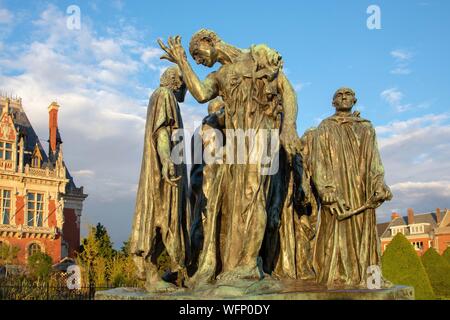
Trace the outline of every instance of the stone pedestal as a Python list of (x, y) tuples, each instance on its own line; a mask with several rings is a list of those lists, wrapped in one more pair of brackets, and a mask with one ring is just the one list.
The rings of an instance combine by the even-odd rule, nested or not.
[(294, 281), (278, 281), (272, 280), (250, 281), (240, 280), (239, 282), (233, 283), (208, 285), (194, 290), (186, 289), (181, 289), (171, 292), (147, 292), (143, 289), (133, 288), (119, 288), (97, 292), (95, 296), (95, 300), (414, 300), (414, 288), (403, 286), (395, 286), (391, 288), (375, 290), (363, 289), (352, 289), (330, 290), (310, 282)]

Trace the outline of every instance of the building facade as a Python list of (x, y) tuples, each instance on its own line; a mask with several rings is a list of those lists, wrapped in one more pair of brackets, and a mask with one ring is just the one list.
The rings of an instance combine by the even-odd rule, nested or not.
[(450, 245), (450, 210), (446, 209), (444, 210), (438, 209), (434, 212), (429, 213), (417, 214), (410, 208), (407, 216), (403, 217), (397, 213), (393, 212), (389, 223), (378, 224), (378, 231), (380, 235), (381, 247), (382, 253), (390, 242), (397, 233), (402, 233), (411, 243), (414, 247), (417, 253), (421, 256), (430, 248), (434, 248), (441, 255)]
[(37, 251), (41, 251), (50, 255), (55, 263), (66, 257), (73, 257), (80, 246), (80, 220), (84, 201), (87, 196), (83, 191), (83, 187), (77, 188), (65, 164), (63, 156), (62, 143), (58, 127), (58, 115), (59, 105), (54, 102), (48, 107), (49, 119), (49, 146), (48, 155), (44, 149), (24, 111), (21, 98), (0, 97), (0, 245), (5, 244), (19, 248), (17, 259), (19, 263), (25, 263), (30, 255)]

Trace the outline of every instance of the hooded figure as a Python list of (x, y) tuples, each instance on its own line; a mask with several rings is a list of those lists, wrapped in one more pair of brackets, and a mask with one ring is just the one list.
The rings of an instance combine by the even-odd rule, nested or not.
[(178, 67), (174, 66), (167, 69), (161, 77), (160, 87), (154, 91), (149, 102), (145, 132), (144, 149), (139, 183), (136, 201), (134, 221), (131, 237), (131, 252), (137, 268), (139, 277), (146, 280), (145, 288), (149, 291), (166, 291), (176, 289), (173, 285), (162, 280), (158, 274), (157, 259), (165, 248), (170, 259), (172, 272), (184, 272), (188, 249), (188, 236), (186, 228), (190, 220), (186, 201), (187, 191), (187, 175), (184, 154), (176, 151), (184, 151), (184, 140), (178, 129), (183, 129), (182, 119), (177, 101), (182, 102), (187, 91)]

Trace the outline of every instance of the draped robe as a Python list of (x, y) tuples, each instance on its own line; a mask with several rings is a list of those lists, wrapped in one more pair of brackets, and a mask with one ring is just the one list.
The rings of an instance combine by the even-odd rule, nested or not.
[[(312, 153), (313, 181), (321, 199), (328, 192), (333, 193), (353, 210), (360, 208), (372, 197), (375, 191), (380, 189), (389, 190), (384, 181), (384, 172), (377, 145), (375, 130), (369, 121), (361, 118), (356, 113), (345, 117), (332, 116), (322, 122), (318, 128), (314, 138), (314, 145)], [(375, 209), (369, 209), (359, 214), (342, 221), (337, 220), (336, 215), (332, 214), (328, 206), (322, 206), (313, 262), (318, 282), (331, 286), (365, 286), (367, 277), (367, 267), (380, 264), (380, 253), (379, 240), (377, 234)]]
[[(194, 283), (202, 280), (213, 280), (217, 274), (220, 279), (254, 278), (258, 279), (262, 277), (262, 265), (259, 258), (267, 220), (266, 203), (270, 180), (270, 175), (262, 174), (263, 160), (266, 142), (259, 140), (245, 150), (248, 156), (256, 162), (236, 163), (237, 157), (242, 150), (237, 151), (236, 144), (234, 149), (225, 149), (226, 163), (218, 165), (214, 180), (205, 195), (207, 199), (204, 243), (197, 272), (194, 276)], [(223, 66), (217, 71), (208, 76), (218, 87), (219, 94), (225, 103), (225, 128), (235, 130), (252, 130), (257, 136), (265, 130), (279, 130), (281, 122), (280, 94), (277, 90), (277, 77), (282, 65), (277, 53), (268, 47), (262, 45), (253, 47), (229, 64)], [(226, 135), (227, 148), (233, 142), (234, 137)], [(271, 65), (269, 61), (276, 63)]]
[[(158, 131), (164, 128), (168, 130), (170, 136), (178, 129), (182, 129), (183, 125), (178, 104), (174, 95), (170, 89), (165, 87), (159, 87), (152, 95), (149, 102), (145, 132), (144, 149), (135, 208), (135, 212), (131, 240), (131, 253), (144, 260), (153, 259), (162, 241), (174, 265), (178, 268), (184, 268), (188, 244), (186, 227), (189, 223), (189, 211), (186, 202), (187, 180), (186, 166), (184, 161), (180, 164), (175, 164), (175, 175), (181, 177), (176, 186), (172, 186), (165, 182), (162, 176), (162, 166), (157, 149)], [(185, 142), (181, 139), (171, 142), (171, 150), (177, 145)]]

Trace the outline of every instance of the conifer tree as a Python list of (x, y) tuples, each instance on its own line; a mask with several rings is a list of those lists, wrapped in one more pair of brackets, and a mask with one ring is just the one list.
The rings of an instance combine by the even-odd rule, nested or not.
[(382, 272), (384, 277), (388, 280), (397, 285), (404, 285), (414, 287), (416, 299), (421, 300), (435, 299), (435, 297), (431, 284), (421, 260), (410, 243), (403, 234), (398, 233), (387, 247), (382, 257)]
[(449, 265), (450, 265), (450, 247), (448, 247), (443, 253), (443, 255), (442, 255)]
[(450, 266), (445, 259), (445, 258), (439, 255), (434, 248), (430, 248), (421, 258), (424, 266), (426, 270), (432, 286), (434, 291), (436, 295), (441, 296), (450, 297)]

